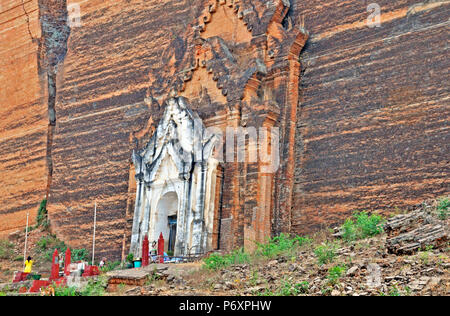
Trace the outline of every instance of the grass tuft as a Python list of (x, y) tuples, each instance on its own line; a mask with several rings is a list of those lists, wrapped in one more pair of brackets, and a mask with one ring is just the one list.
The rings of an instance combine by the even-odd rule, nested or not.
[(257, 249), (254, 255), (259, 255), (270, 259), (275, 258), (282, 255), (289, 256), (295, 256), (297, 250), (306, 245), (310, 245), (313, 241), (308, 237), (298, 236), (291, 238), (289, 235), (281, 233), (280, 235), (270, 239), (267, 243), (257, 243)]
[(379, 234), (383, 232), (383, 227), (386, 220), (380, 215), (374, 214), (370, 215), (365, 211), (354, 213), (352, 217), (347, 219), (341, 227), (342, 234), (342, 238), (347, 241), (354, 241), (359, 239), (363, 239), (368, 237), (372, 237)]
[(314, 253), (316, 255), (319, 265), (322, 265), (333, 262), (334, 259), (337, 255), (337, 251), (338, 247), (337, 243), (333, 242), (325, 242), (315, 248)]

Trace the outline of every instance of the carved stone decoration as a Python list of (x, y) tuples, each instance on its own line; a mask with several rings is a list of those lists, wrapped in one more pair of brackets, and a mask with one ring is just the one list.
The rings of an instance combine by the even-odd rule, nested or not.
[[(204, 253), (212, 248), (213, 220), (215, 199), (216, 195), (214, 186), (218, 161), (213, 156), (213, 147), (217, 138), (205, 128), (200, 118), (191, 110), (183, 97), (170, 99), (167, 103), (165, 112), (151, 140), (143, 149), (133, 152), (133, 161), (136, 173), (137, 189), (131, 241), (131, 252), (136, 256), (140, 256), (142, 242), (147, 234), (150, 241), (156, 241), (162, 232), (166, 243), (166, 251), (170, 238), (174, 245), (172, 249), (176, 256)], [(171, 230), (171, 226), (176, 225), (176, 234)]]
[[(253, 248), (256, 242), (263, 242), (275, 234), (291, 232), (292, 195), (294, 182), (294, 151), (301, 68), (299, 57), (308, 37), (304, 30), (293, 24), (288, 14), (291, 4), (289, 0), (205, 0), (203, 11), (185, 33), (172, 42), (159, 63), (149, 75), (149, 85), (148, 94), (155, 100), (164, 100), (176, 96), (181, 96), (187, 99), (191, 107), (202, 119), (207, 129), (215, 129), (220, 137), (228, 134), (228, 129), (233, 128), (238, 141), (244, 144), (246, 153), (257, 147), (258, 159), (229, 159), (221, 165), (223, 177), (218, 181), (210, 180), (218, 189), (214, 214), (211, 220), (214, 224), (212, 243), (215, 247), (227, 250), (238, 247)], [(134, 135), (132, 147), (141, 146), (157, 120), (152, 117), (143, 132)], [(132, 245), (138, 244), (139, 230), (133, 227)], [(267, 156), (265, 151), (280, 154), (271, 161), (261, 158)], [(137, 204), (145, 201), (137, 194), (136, 209), (145, 208)], [(138, 193), (148, 180), (142, 179), (143, 184), (136, 183)], [(267, 165), (274, 162), (280, 162), (275, 169)], [(140, 168), (136, 172), (137, 180), (140, 173)], [(186, 254), (187, 240), (183, 245)], [(143, 226), (141, 231), (146, 232), (147, 228)], [(133, 214), (135, 219), (142, 215)], [(263, 129), (270, 133), (264, 135)], [(257, 145), (252, 143), (257, 139)]]

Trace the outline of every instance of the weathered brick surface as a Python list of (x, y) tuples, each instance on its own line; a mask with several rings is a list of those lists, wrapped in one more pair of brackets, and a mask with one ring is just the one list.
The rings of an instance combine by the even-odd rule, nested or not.
[(116, 256), (121, 255), (127, 205), (131, 151), (130, 134), (145, 127), (152, 113), (159, 113), (159, 109), (147, 101), (148, 77), (152, 67), (159, 67), (160, 57), (173, 38), (172, 34), (178, 34), (184, 17), (189, 20), (191, 8), (176, 1), (164, 3), (157, 1), (120, 1), (112, 3), (101, 1), (89, 1), (81, 4), (81, 28), (72, 28), (63, 70), (58, 79), (58, 96), (56, 105), (57, 121), (53, 146), (53, 156), (54, 170), (49, 209), (54, 231), (75, 247), (90, 247), (93, 226), (94, 204), (97, 200), (97, 234), (96, 244), (103, 255)]
[(26, 1), (23, 6), (21, 1), (3, 0), (0, 3), (0, 206), (0, 235), (5, 235), (23, 227), (26, 222), (27, 212), (30, 212), (31, 223), (34, 220), (40, 201), (45, 198), (47, 185), (46, 153), (48, 122), (46, 103), (44, 98), (46, 93), (39, 74), (39, 46), (37, 41), (31, 39), (40, 37), (40, 29), (38, 21), (38, 1)]
[[(257, 96), (259, 70), (256, 58), (265, 62), (272, 77), (266, 83), (280, 95), (276, 100), (282, 104), (286, 102), (286, 82), (270, 83), (275, 76), (283, 78), (290, 67), (281, 60), (299, 52), (297, 46), (302, 47), (305, 39), (296, 32), (277, 29), (287, 11), (281, 3), (277, 6), (258, 6), (259, 19), (254, 11), (241, 19), (230, 18), (238, 15), (235, 7), (220, 4), (214, 13), (208, 11), (207, 1), (197, 1), (198, 6), (190, 6), (188, 2), (149, 3), (140, 1), (119, 2), (112, 6), (93, 1), (81, 5), (81, 28), (72, 28), (63, 67), (58, 73), (56, 109), (57, 119), (52, 146), (53, 171), (49, 208), (53, 230), (76, 247), (88, 245), (92, 229), (94, 201), (98, 202), (98, 242), (100, 251), (106, 254), (116, 254), (123, 244), (128, 245), (130, 218), (133, 201), (129, 187), (135, 184), (130, 179), (130, 151), (145, 143), (159, 119), (163, 102), (173, 88), (181, 95), (187, 97), (203, 119), (214, 119), (219, 114), (227, 117), (220, 127), (241, 125), (239, 114), (242, 99), (249, 105)], [(225, 182), (226, 192), (223, 196), (223, 219), (233, 218), (229, 234), (221, 234), (221, 238), (231, 238), (225, 243), (232, 246), (243, 245), (245, 231), (253, 232), (257, 227), (245, 222), (245, 215), (256, 216), (255, 201), (244, 203), (249, 192), (256, 196), (259, 188), (246, 185), (246, 166), (231, 164), (224, 167), (228, 170)], [(245, 110), (252, 124), (263, 124), (267, 110), (265, 106), (253, 114), (251, 107)], [(236, 22), (238, 26), (221, 39), (214, 38), (221, 25)], [(202, 25), (204, 32), (199, 35), (208, 40), (199, 45), (194, 25)], [(265, 56), (265, 32), (271, 35), (269, 44), (273, 58)], [(241, 3), (246, 8), (251, 8), (251, 1), (246, 0)], [(284, 114), (280, 121), (284, 121), (289, 114)], [(294, 110), (297, 102), (292, 102)]]
[[(282, 106), (277, 124), (282, 130), (282, 165), (269, 198), (263, 190), (252, 196), (262, 178), (255, 175), (254, 166), (225, 165), (221, 235), (230, 235), (231, 239), (221, 239), (220, 244), (226, 248), (244, 243), (244, 234), (257, 235), (271, 227), (272, 231), (310, 232), (320, 226), (338, 223), (354, 209), (385, 209), (414, 205), (426, 198), (448, 193), (448, 175), (449, 131), (447, 34), (450, 5), (444, 1), (380, 0), (382, 19), (381, 28), (368, 28), (366, 24), (368, 1), (343, 0), (292, 1), (292, 7), (282, 25), (286, 28), (304, 26), (310, 36), (301, 56), (301, 86), (285, 72), (289, 66), (275, 65), (264, 81), (265, 89), (273, 89), (272, 99), (283, 105), (299, 102), (299, 106)], [(192, 26), (202, 21), (208, 1), (197, 0), (125, 1), (107, 1), (93, 0), (81, 2), (81, 27), (71, 29), (69, 39), (61, 23), (64, 13), (57, 1), (29, 1), (25, 3), (31, 33), (41, 41), (32, 42), (20, 1), (0, 0), (0, 63), (4, 65), (0, 74), (0, 174), (2, 186), (0, 190), (0, 231), (7, 232), (24, 225), (26, 210), (34, 211), (50, 186), (49, 209), (53, 228), (59, 237), (74, 247), (90, 247), (94, 204), (98, 203), (97, 245), (102, 254), (117, 258), (127, 248), (133, 207), (133, 178), (130, 157), (132, 149), (145, 143), (162, 113), (161, 106), (171, 87), (183, 87), (182, 71), (195, 49)], [(235, 58), (219, 73), (210, 74), (203, 68), (193, 74), (181, 94), (191, 98), (193, 107), (207, 123), (228, 110), (222, 103), (240, 104), (240, 90), (246, 83), (235, 84), (235, 80), (249, 67), (256, 41), (249, 44), (250, 37), (266, 32), (262, 27), (282, 13), (265, 11), (267, 1), (245, 0), (243, 4), (256, 10), (241, 20), (223, 10), (217, 12), (216, 18), (224, 24), (234, 23), (222, 36), (225, 41), (238, 43), (232, 53)], [(259, 222), (252, 227), (255, 205), (263, 198), (267, 198), (273, 210), (272, 214), (259, 215)], [(49, 32), (37, 18), (48, 11), (54, 16), (56, 33)], [(211, 48), (217, 55), (214, 70), (225, 65), (220, 61), (228, 55), (216, 42), (210, 41)], [(221, 24), (213, 20), (206, 23), (205, 36), (221, 35)], [(275, 36), (267, 45), (276, 53), (283, 50), (287, 44)], [(241, 110), (256, 122), (263, 113), (244, 106)], [(245, 102), (258, 95), (250, 83), (244, 94)], [(49, 110), (54, 104), (57, 122), (49, 127)], [(55, 79), (56, 95), (53, 105), (48, 91)], [(209, 96), (204, 96), (198, 88), (208, 86)], [(257, 25), (249, 32), (246, 25)], [(227, 77), (231, 68), (235, 76)], [(212, 84), (208, 76), (216, 78)], [(275, 35), (278, 29), (268, 31)]]
[(448, 118), (450, 114), (448, 80), (449, 61), (447, 57), (448, 23), (450, 4), (443, 1), (435, 1), (425, 4), (415, 1), (378, 1), (382, 10), (381, 28), (369, 28), (363, 24), (368, 15), (365, 10), (368, 3), (357, 1), (315, 1), (313, 6), (305, 2), (297, 2), (295, 12), (305, 16), (305, 26), (312, 35), (302, 55), (303, 71), (301, 88), (302, 98), (297, 128), (295, 192), (293, 206), (293, 229), (298, 232), (312, 231), (321, 225), (338, 223), (353, 210), (361, 209), (376, 210), (386, 210), (412, 206), (427, 198), (447, 193), (449, 189), (449, 135)]

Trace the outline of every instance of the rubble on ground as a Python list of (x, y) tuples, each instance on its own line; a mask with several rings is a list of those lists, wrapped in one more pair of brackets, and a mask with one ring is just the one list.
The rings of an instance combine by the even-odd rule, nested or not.
[[(349, 244), (342, 244), (334, 261), (321, 266), (317, 262), (317, 258), (311, 249), (306, 249), (293, 258), (284, 256), (256, 263), (233, 265), (218, 271), (200, 270), (202, 262), (190, 264), (189, 273), (178, 274), (174, 267), (179, 271), (183, 270), (183, 264), (165, 265), (169, 268), (164, 270), (156, 269), (157, 277), (143, 285), (128, 287), (122, 295), (141, 296), (171, 295), (182, 296), (213, 295), (238, 296), (275, 295), (346, 296), (413, 295), (450, 295), (450, 282), (449, 271), (450, 265), (448, 248), (431, 249), (411, 255), (400, 256), (389, 253), (385, 247), (387, 236), (381, 235), (376, 237), (359, 241)], [(337, 265), (342, 265), (346, 268), (336, 282), (330, 282), (329, 270)]]
[[(232, 265), (215, 271), (202, 267), (203, 262), (172, 264), (153, 264), (142, 268), (112, 271), (106, 274), (108, 278), (108, 295), (143, 296), (219, 296), (292, 295), (327, 296), (390, 296), (409, 295), (413, 296), (432, 295), (450, 295), (450, 245), (447, 238), (448, 234), (449, 220), (439, 220), (433, 213), (433, 207), (425, 204), (409, 213), (396, 216), (387, 220), (384, 233), (370, 238), (348, 242), (328, 235), (295, 251), (295, 253), (279, 255), (271, 258), (262, 257), (249, 263)], [(331, 262), (320, 265), (314, 250), (324, 240), (336, 242), (335, 256)], [(338, 266), (342, 271), (336, 276), (332, 276), (331, 271)], [(9, 285), (0, 286), (0, 292)]]
[(427, 247), (432, 247), (435, 249), (443, 247), (447, 244), (449, 239), (448, 220), (439, 220), (433, 213), (434, 207), (424, 202), (419, 208), (407, 214), (398, 215), (388, 220), (384, 228), (388, 236), (386, 242), (386, 246), (389, 252), (397, 255), (412, 254), (417, 253), (418, 251)]

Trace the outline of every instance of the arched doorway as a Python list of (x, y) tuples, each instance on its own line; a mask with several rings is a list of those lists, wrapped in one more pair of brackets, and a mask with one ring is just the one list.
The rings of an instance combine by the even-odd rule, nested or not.
[(178, 196), (176, 192), (172, 191), (166, 193), (162, 196), (158, 202), (156, 210), (155, 233), (158, 237), (161, 232), (165, 240), (165, 251), (173, 254), (175, 247), (177, 226), (178, 206)]
[(157, 241), (162, 232), (165, 242), (165, 248), (168, 253), (174, 250), (174, 256), (183, 256), (189, 253), (201, 254), (213, 249), (213, 232), (218, 229), (215, 219), (219, 198), (218, 193), (222, 187), (216, 185), (216, 169), (219, 162), (213, 155), (213, 149), (220, 136), (215, 133), (206, 129), (198, 115), (190, 109), (184, 98), (172, 98), (167, 103), (164, 115), (151, 139), (144, 148), (133, 152), (133, 160), (136, 170), (136, 178), (140, 179), (136, 193), (136, 197), (130, 248), (135, 257), (141, 253), (142, 242), (147, 234), (150, 242)]

